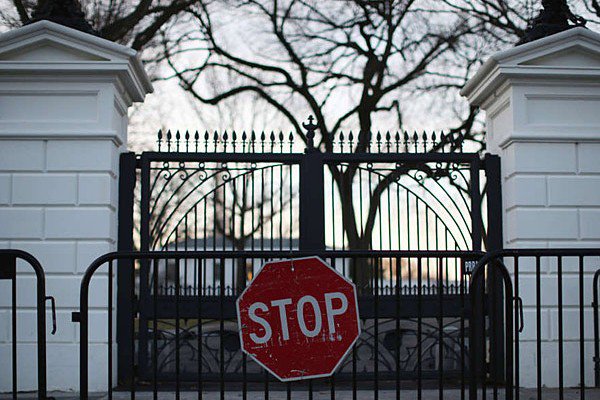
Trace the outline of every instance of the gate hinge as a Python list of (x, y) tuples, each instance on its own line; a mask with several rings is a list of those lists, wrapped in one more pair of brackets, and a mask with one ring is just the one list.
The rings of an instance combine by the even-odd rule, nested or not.
[(72, 312), (72, 322), (76, 323), (80, 323), (81, 321), (81, 316), (80, 312), (76, 311), (77, 312)]

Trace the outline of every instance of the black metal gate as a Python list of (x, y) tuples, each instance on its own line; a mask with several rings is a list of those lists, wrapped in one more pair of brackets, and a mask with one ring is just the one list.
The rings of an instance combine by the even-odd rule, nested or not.
[[(361, 341), (365, 353), (373, 354), (387, 347), (389, 362), (370, 362), (364, 367), (348, 364), (338, 377), (357, 379), (385, 378), (386, 374), (401, 379), (429, 376), (464, 377), (465, 362), (441, 359), (433, 352), (423, 372), (423, 359), (411, 359), (424, 344), (431, 350), (464, 342), (465, 305), (469, 270), (483, 249), (494, 250), (502, 247), (499, 157), (464, 151), (461, 134), (348, 133), (332, 139), (329, 148), (314, 147), (315, 125), (308, 121), (305, 143), (297, 143), (292, 134), (274, 133), (158, 133), (158, 151), (121, 155), (120, 181), (119, 250), (220, 253), (209, 261), (183, 257), (165, 258), (156, 266), (148, 259), (118, 261), (118, 369), (120, 382), (150, 382), (155, 369), (159, 381), (209, 382), (222, 367), (230, 381), (264, 380), (262, 372), (242, 360), (235, 326), (222, 338), (222, 324), (235, 324), (235, 314), (231, 314), (233, 301), (252, 277), (263, 258), (318, 254), (331, 259), (357, 284), (365, 327)], [(406, 337), (420, 337), (401, 364), (393, 360), (402, 358), (392, 354), (400, 331)], [(152, 357), (154, 351), (189, 359), (186, 372), (176, 371), (182, 363), (166, 362), (158, 367)], [(451, 262), (416, 263), (429, 252), (463, 252)], [(386, 251), (414, 251), (417, 257), (375, 256)], [(503, 367), (503, 340), (494, 348), (498, 371)], [(197, 360), (201, 347), (207, 355), (226, 350), (226, 357)], [(402, 299), (402, 319), (395, 314), (397, 295)], [(185, 331), (189, 342), (178, 336), (175, 344), (173, 332)], [(374, 257), (351, 257), (351, 252), (366, 252)], [(503, 326), (493, 326), (499, 338), (503, 337)], [(430, 343), (426, 344), (422, 339), (427, 324)], [(500, 314), (503, 296), (499, 296), (495, 306)], [(390, 310), (389, 321), (380, 320)], [(198, 315), (198, 304), (202, 302), (202, 315)], [(348, 251), (347, 258), (335, 253)], [(464, 350), (454, 351), (460, 359)], [(437, 319), (442, 315), (443, 329)]]

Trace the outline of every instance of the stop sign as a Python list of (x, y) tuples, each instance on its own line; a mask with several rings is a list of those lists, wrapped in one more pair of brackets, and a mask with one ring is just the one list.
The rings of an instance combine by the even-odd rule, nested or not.
[(266, 263), (236, 302), (240, 331), (241, 346), (244, 352), (282, 381), (288, 381), (328, 376), (332, 375), (350, 350), (360, 333), (357, 299), (354, 285), (318, 257), (311, 257)]

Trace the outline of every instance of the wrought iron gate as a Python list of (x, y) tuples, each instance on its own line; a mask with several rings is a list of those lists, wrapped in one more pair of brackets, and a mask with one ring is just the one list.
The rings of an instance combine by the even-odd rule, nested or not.
[[(463, 151), (463, 138), (458, 134), (429, 134), (388, 133), (366, 134), (341, 133), (328, 149), (314, 147), (315, 124), (306, 124), (306, 143), (297, 143), (293, 134), (273, 133), (158, 133), (158, 151), (122, 155), (120, 181), (119, 250), (206, 252), (221, 252), (219, 257), (206, 261), (179, 258), (165, 259), (157, 268), (148, 260), (119, 260), (118, 274), (119, 288), (137, 287), (135, 294), (127, 289), (118, 290), (119, 381), (151, 381), (153, 347), (159, 337), (160, 351), (194, 359), (202, 346), (206, 354), (226, 348), (231, 366), (205, 360), (201, 367), (191, 366), (187, 374), (175, 374), (173, 363), (165, 363), (156, 378), (166, 383), (175, 375), (191, 381), (215, 379), (214, 371), (225, 367), (229, 381), (241, 380), (242, 371), (233, 364), (241, 357), (235, 325), (235, 314), (229, 315), (230, 304), (250, 280), (261, 258), (250, 255), (271, 252), (293, 256), (303, 252), (335, 257), (335, 251), (414, 251), (424, 258), (427, 251), (469, 251), (475, 261), (482, 249), (493, 250), (501, 248), (501, 201), (498, 157)], [(335, 261), (358, 286), (365, 327), (361, 344), (370, 352), (393, 347), (400, 331), (407, 338), (428, 325), (431, 350), (461, 342), (460, 323), (465, 321), (465, 306), (461, 303), (468, 285), (469, 256), (444, 263), (441, 271), (436, 263), (415, 264), (417, 258), (406, 260), (391, 256), (386, 259), (373, 256)], [(366, 378), (401, 373), (405, 379), (415, 375), (417, 361), (407, 359), (401, 367), (394, 362), (370, 364), (357, 374)], [(455, 360), (441, 360), (433, 353), (423, 376), (435, 377), (446, 364), (445, 377), (457, 376), (466, 363)], [(395, 310), (398, 294), (403, 302), (402, 327), (380, 319), (384, 309)], [(261, 372), (249, 364), (242, 381), (264, 379)], [(168, 339), (182, 328), (194, 345)], [(498, 370), (502, 369), (503, 340), (499, 340), (495, 350)], [(226, 338), (218, 327), (224, 321), (232, 326)], [(493, 326), (499, 338), (503, 336), (503, 326)], [(443, 309), (443, 329), (436, 321)], [(237, 251), (251, 256), (235, 258)], [(219, 311), (225, 296), (225, 314)], [(198, 302), (204, 303), (199, 317)], [(501, 297), (495, 306), (503, 308)]]

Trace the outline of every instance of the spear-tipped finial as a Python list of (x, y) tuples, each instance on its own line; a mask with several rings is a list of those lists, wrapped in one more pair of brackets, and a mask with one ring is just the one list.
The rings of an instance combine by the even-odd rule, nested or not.
[(315, 151), (314, 144), (315, 131), (319, 128), (318, 127), (317, 125), (313, 123), (314, 119), (314, 118), (311, 114), (308, 118), (308, 124), (302, 122), (302, 126), (307, 130), (306, 136), (307, 140), (307, 147), (306, 152), (310, 152)]
[(579, 26), (585, 26), (586, 20), (582, 17), (573, 14), (565, 0), (542, 0), (542, 4), (543, 8), (540, 12), (537, 17), (530, 21), (524, 36), (518, 41), (517, 46), (526, 43), (539, 39)]
[(79, 0), (39, 0), (33, 11), (29, 24), (43, 20), (47, 20), (53, 22), (87, 33), (98, 36), (98, 34), (87, 21)]

